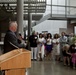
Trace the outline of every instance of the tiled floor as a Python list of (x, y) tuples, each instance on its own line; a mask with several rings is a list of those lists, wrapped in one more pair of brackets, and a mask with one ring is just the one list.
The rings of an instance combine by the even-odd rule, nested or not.
[[(67, 66), (62, 66), (64, 65), (60, 62), (59, 64), (59, 62), (51, 61), (32, 61), (31, 64), (31, 68), (27, 69), (26, 75), (76, 75), (76, 70), (73, 69)], [(26, 62), (27, 62), (27, 61), (26, 60)]]
[(31, 68), (27, 69), (26, 75), (76, 75), (76, 70), (73, 69), (67, 66), (63, 66), (63, 65), (64, 64), (53, 61), (32, 61), (32, 65)]

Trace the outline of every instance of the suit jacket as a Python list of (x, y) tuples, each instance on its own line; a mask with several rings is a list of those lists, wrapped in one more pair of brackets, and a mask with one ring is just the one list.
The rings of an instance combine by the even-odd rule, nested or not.
[(22, 44), (20, 44), (19, 45), (18, 40), (15, 33), (9, 30), (6, 32), (6, 34), (4, 38), (4, 53), (8, 52), (14, 49), (20, 48), (24, 48), (26, 47)]

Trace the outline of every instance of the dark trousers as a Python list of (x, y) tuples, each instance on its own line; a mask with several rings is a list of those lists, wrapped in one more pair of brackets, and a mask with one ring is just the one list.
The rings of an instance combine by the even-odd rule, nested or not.
[(4, 70), (0, 70), (0, 75), (5, 75), (5, 71)]

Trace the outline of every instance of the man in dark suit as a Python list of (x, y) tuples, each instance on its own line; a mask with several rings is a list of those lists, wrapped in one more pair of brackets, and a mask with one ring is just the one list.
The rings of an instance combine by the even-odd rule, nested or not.
[(4, 38), (4, 53), (8, 52), (14, 49), (21, 48), (25, 48), (25, 45), (24, 44), (20, 44), (18, 43), (18, 39), (15, 33), (17, 30), (17, 23), (15, 22), (10, 22), (9, 25), (9, 29), (6, 33), (5, 37)]

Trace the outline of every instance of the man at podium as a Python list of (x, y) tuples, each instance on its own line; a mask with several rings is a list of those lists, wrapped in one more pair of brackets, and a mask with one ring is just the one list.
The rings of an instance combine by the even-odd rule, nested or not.
[[(18, 43), (18, 39), (15, 33), (16, 33), (17, 29), (17, 25), (18, 27), (17, 22), (13, 21), (9, 23), (9, 29), (6, 33), (5, 37), (4, 38), (4, 52), (2, 53), (6, 53), (15, 49), (21, 48), (25, 48), (27, 47), (23, 44)], [(5, 75), (3, 70), (1, 73), (1, 71), (0, 70), (0, 74), (3, 75)], [(2, 72), (3, 74), (1, 74)]]
[(25, 48), (25, 45), (24, 44), (20, 44), (18, 43), (18, 39), (15, 33), (16, 33), (17, 29), (17, 25), (18, 27), (17, 22), (13, 21), (9, 23), (9, 29), (6, 33), (5, 37), (4, 38), (4, 53), (5, 53), (18, 48)]

